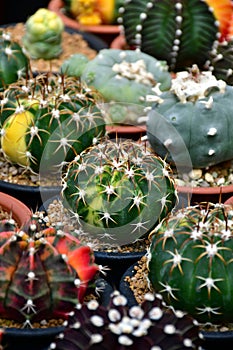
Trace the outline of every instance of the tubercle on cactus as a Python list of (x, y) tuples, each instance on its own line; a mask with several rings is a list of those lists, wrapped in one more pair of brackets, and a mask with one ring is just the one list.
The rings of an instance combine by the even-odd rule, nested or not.
[(175, 349), (198, 349), (202, 342), (202, 337), (199, 331), (199, 327), (196, 321), (183, 313), (179, 311), (168, 310), (164, 306), (162, 298), (159, 294), (154, 295), (150, 293), (146, 294), (144, 302), (140, 305), (128, 306), (126, 297), (122, 295), (116, 290), (112, 293), (109, 305), (106, 307), (99, 305), (97, 301), (93, 300), (70, 313), (70, 317), (66, 323), (64, 332), (57, 336), (57, 339), (51, 344), (49, 349), (66, 350), (105, 350), (109, 349), (116, 350), (121, 349), (138, 350)]
[(149, 280), (156, 291), (162, 294), (166, 303), (172, 306), (183, 310), (196, 318), (201, 323), (224, 324), (232, 321), (232, 312), (233, 306), (232, 291), (232, 274), (233, 230), (233, 214), (232, 207), (221, 204), (201, 203), (199, 205), (182, 209), (172, 215), (169, 215), (151, 234), (151, 245), (149, 250), (148, 259)]
[(0, 233), (0, 264), (1, 276), (0, 312), (2, 318), (13, 320), (22, 324), (23, 327), (32, 327), (33, 322), (38, 322), (44, 319), (59, 318), (66, 319), (69, 312), (77, 305), (83, 302), (86, 294), (88, 290), (95, 286), (95, 280), (102, 267), (95, 264), (93, 250), (88, 246), (82, 246), (79, 240), (70, 233), (51, 227), (46, 227), (43, 218), (34, 214), (29, 222), (20, 228), (15, 227), (9, 231), (4, 231), (6, 225), (4, 224)]

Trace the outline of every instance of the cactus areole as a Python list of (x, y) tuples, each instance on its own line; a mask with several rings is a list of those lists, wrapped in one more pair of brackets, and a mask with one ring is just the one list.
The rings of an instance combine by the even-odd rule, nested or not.
[(211, 72), (200, 72), (197, 66), (193, 65), (189, 71), (178, 72), (176, 78), (172, 80), (172, 86), (169, 92), (161, 93), (148, 115), (147, 128), (147, 133), (150, 144), (156, 153), (179, 166), (185, 166), (185, 155), (188, 151), (194, 168), (203, 168), (229, 160), (233, 159), (233, 107), (231, 102), (233, 99), (233, 88), (221, 80), (217, 80)]
[(219, 204), (214, 204), (202, 203), (198, 206), (188, 207), (180, 210), (164, 219), (162, 223), (156, 228), (151, 236), (151, 244), (149, 252), (148, 264), (149, 270), (149, 278), (155, 290), (163, 295), (166, 302), (176, 308), (186, 311), (200, 322), (205, 323), (207, 322), (221, 324), (225, 324), (233, 322), (233, 231), (233, 214), (232, 207)]
[(1, 276), (0, 287), (0, 312), (1, 318), (9, 319), (22, 323), (22, 327), (31, 327), (33, 322), (37, 322), (44, 319), (61, 318), (67, 318), (69, 312), (78, 304), (82, 302), (88, 287), (93, 282), (96, 275), (99, 270), (99, 266), (94, 263), (94, 255), (90, 247), (84, 246), (72, 235), (51, 227), (40, 229), (40, 218), (35, 216), (22, 228), (12, 227), (5, 223), (1, 225), (0, 240), (0, 272)]
[(40, 174), (57, 172), (64, 162), (72, 160), (75, 156), (94, 143), (105, 134), (105, 123), (100, 110), (97, 105), (97, 94), (75, 78), (56, 75), (45, 74), (29, 80), (21, 80), (18, 84), (10, 85), (8, 89), (3, 93), (1, 104), (1, 122), (2, 126), (1, 135), (1, 145), (4, 153), (8, 161), (18, 164)]
[(155, 155), (143, 145), (135, 143), (130, 140), (119, 141), (115, 142), (108, 140), (87, 149), (69, 164), (68, 170), (63, 179), (63, 194), (64, 202), (78, 219), (86, 232), (96, 238), (108, 244), (119, 245), (130, 243), (145, 235), (174, 207), (177, 197), (173, 181), (169, 173), (170, 169), (165, 161)]

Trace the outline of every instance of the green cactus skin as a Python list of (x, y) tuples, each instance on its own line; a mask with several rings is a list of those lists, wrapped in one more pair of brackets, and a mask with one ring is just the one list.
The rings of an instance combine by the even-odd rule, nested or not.
[(232, 262), (233, 246), (233, 229), (232, 220), (233, 214), (232, 207), (219, 204), (204, 203), (200, 203), (199, 206), (188, 207), (180, 210), (164, 219), (162, 223), (155, 229), (151, 237), (151, 245), (149, 250), (148, 263), (149, 272), (148, 277), (154, 289), (163, 295), (165, 301), (177, 309), (184, 310), (194, 317), (200, 322), (204, 323), (208, 322), (213, 323), (228, 323), (233, 321), (233, 295), (232, 291), (233, 281), (233, 266)]
[(42, 8), (37, 11), (26, 21), (25, 26), (25, 34), (22, 38), (22, 42), (29, 55), (33, 59), (37, 59), (41, 58), (49, 60), (57, 57), (61, 54), (62, 50), (62, 34), (64, 29), (64, 25), (62, 19), (54, 12), (44, 8)]
[(205, 68), (209, 70), (215, 75), (217, 79), (221, 79), (225, 81), (228, 85), (233, 85), (233, 40), (227, 41), (226, 40), (222, 42), (216, 42), (209, 55), (209, 59), (207, 61), (205, 65)]
[(157, 0), (153, 1), (141, 0), (125, 0), (124, 6), (119, 9), (120, 15), (118, 22), (123, 28), (127, 44), (131, 47), (138, 47), (144, 52), (160, 60), (165, 60), (172, 71), (182, 70), (190, 66), (195, 63), (202, 67), (208, 56), (208, 51), (210, 51), (214, 43), (220, 36), (218, 25), (213, 13), (205, 2), (200, 0), (178, 0), (174, 1), (166, 0)]
[(15, 82), (22, 77), (24, 77), (28, 74), (29, 68), (29, 60), (27, 56), (24, 52), (20, 44), (12, 40), (10, 34), (6, 31), (0, 30), (0, 91), (3, 91), (10, 84)]
[(145, 299), (141, 305), (128, 306), (126, 297), (122, 295), (117, 290), (112, 293), (109, 305), (105, 307), (101, 307), (98, 302), (93, 300), (71, 313), (65, 329), (50, 346), (49, 350), (116, 350), (154, 350), (158, 349), (163, 350), (169, 350), (200, 349), (200, 346), (203, 342), (197, 322), (190, 317), (184, 314), (164, 308), (163, 301), (160, 295), (146, 294)]
[(114, 142), (110, 140), (106, 140), (86, 150), (70, 163), (63, 179), (63, 193), (64, 202), (79, 220), (85, 232), (106, 243), (111, 244), (122, 245), (133, 241), (147, 234), (150, 229), (172, 210), (177, 200), (177, 194), (170, 174), (170, 170), (165, 161), (153, 154), (141, 144), (127, 140)]
[(0, 295), (0, 313), (2, 318), (14, 320), (21, 323), (25, 327), (31, 327), (33, 322), (51, 318), (67, 318), (68, 314), (77, 304), (82, 303), (88, 287), (95, 282), (95, 278), (99, 270), (99, 266), (95, 264), (93, 251), (87, 246), (83, 246), (77, 238), (70, 234), (52, 227), (43, 227), (43, 221), (39, 216), (33, 215), (31, 219), (23, 228), (14, 227), (11, 231), (5, 222), (1, 225), (0, 240), (0, 264), (1, 268)]
[[(105, 123), (100, 110), (97, 105), (98, 94), (76, 79), (60, 75), (44, 74), (30, 80), (24, 80), (12, 85), (4, 92), (1, 105), (1, 117), (2, 127), (1, 136), (2, 147), (8, 161), (15, 162), (30, 169), (36, 173), (57, 172), (59, 167), (65, 162), (69, 162), (78, 154), (98, 140), (98, 138), (105, 134)], [(25, 131), (23, 129), (20, 136), (17, 132), (18, 128), (24, 126)], [(13, 143), (16, 147), (12, 152)]]
[(233, 108), (231, 102), (233, 99), (233, 88), (227, 85), (224, 81), (218, 80), (209, 72), (199, 72), (198, 68), (194, 65), (189, 71), (178, 72), (176, 78), (172, 80), (172, 86), (169, 92), (165, 92), (158, 96), (158, 100), (148, 114), (147, 129), (147, 133), (150, 144), (154, 151), (162, 157), (168, 156), (166, 159), (180, 166), (185, 166), (185, 155), (188, 150), (194, 168), (203, 168), (229, 160), (233, 158), (233, 129), (232, 122)]

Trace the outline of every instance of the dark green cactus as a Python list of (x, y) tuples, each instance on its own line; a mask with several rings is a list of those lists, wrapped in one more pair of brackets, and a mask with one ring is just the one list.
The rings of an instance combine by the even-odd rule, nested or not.
[(116, 141), (106, 140), (86, 150), (70, 163), (63, 179), (63, 196), (65, 205), (68, 205), (72, 213), (77, 217), (85, 232), (106, 243), (120, 245), (131, 242), (145, 235), (165, 216), (170, 212), (176, 203), (177, 195), (169, 168), (165, 161), (158, 157), (143, 145), (130, 140)]
[(179, 316), (176, 312), (164, 308), (161, 296), (148, 293), (142, 305), (132, 306), (127, 306), (127, 299), (117, 291), (113, 291), (108, 307), (100, 307), (97, 302), (93, 300), (71, 313), (65, 329), (50, 346), (48, 350), (110, 350), (151, 350), (155, 349), (168, 350), (198, 349), (203, 342), (200, 333), (197, 322), (188, 316), (179, 312)]
[(1, 104), (1, 121), (2, 125), (1, 136), (2, 148), (8, 160), (28, 168), (37, 173), (56, 172), (63, 162), (69, 161), (86, 148), (93, 144), (97, 139), (105, 134), (105, 123), (100, 110), (97, 105), (98, 95), (84, 84), (74, 78), (60, 75), (44, 74), (33, 79), (27, 80), (22, 80), (17, 84), (10, 85), (8, 89), (3, 93)]
[(22, 42), (29, 56), (33, 59), (37, 59), (41, 58), (46, 59), (52, 59), (57, 57), (61, 54), (62, 50), (62, 35), (64, 28), (64, 24), (61, 18), (54, 12), (44, 8), (40, 8), (42, 9), (37, 10), (33, 15), (29, 17), (25, 24), (25, 34), (22, 38)]
[(1, 291), (0, 300), (0, 313), (2, 318), (14, 320), (22, 324), (22, 326), (31, 326), (34, 321), (38, 321), (50, 318), (67, 318), (68, 314), (78, 303), (82, 302), (89, 286), (93, 283), (97, 274), (100, 269), (94, 262), (94, 255), (90, 247), (81, 245), (80, 241), (72, 235), (63, 231), (50, 227), (44, 227), (43, 221), (40, 217), (33, 215), (30, 221), (23, 228), (14, 227), (11, 231), (5, 222), (1, 227), (0, 238), (0, 256), (1, 276), (0, 287)]
[(201, 203), (197, 206), (184, 208), (169, 216), (155, 229), (151, 236), (151, 245), (149, 250), (148, 263), (149, 272), (148, 277), (154, 289), (163, 295), (164, 299), (169, 305), (187, 312), (201, 322), (224, 323), (233, 322), (233, 295), (232, 291), (233, 281), (233, 220), (232, 222), (233, 214), (232, 207), (219, 204)]
[(24, 77), (28, 74), (29, 70), (29, 60), (27, 56), (23, 50), (22, 46), (16, 42), (12, 40), (10, 34), (6, 31), (0, 29), (0, 91), (5, 89), (10, 84), (15, 82), (22, 77)]
[[(124, 5), (120, 10), (120, 17), (118, 21), (123, 28), (127, 44), (132, 48), (136, 47), (141, 49), (144, 52), (161, 60), (166, 60), (171, 70), (176, 71), (184, 69), (195, 63), (202, 67), (208, 56), (208, 51), (210, 51), (215, 41), (219, 39), (220, 35), (219, 26), (219, 18), (216, 22), (216, 16), (213, 10), (215, 6), (214, 2), (209, 8), (208, 1), (196, 0), (178, 0), (174, 1), (166, 0), (158, 1), (136, 0), (125, 0)], [(230, 7), (228, 12), (233, 10)]]
[(147, 134), (151, 146), (162, 158), (168, 155), (167, 160), (174, 162), (179, 166), (185, 166), (187, 158), (185, 155), (189, 154), (193, 168), (202, 168), (223, 162), (233, 158), (233, 126), (232, 122), (233, 108), (231, 102), (233, 99), (233, 88), (221, 80), (217, 80), (210, 72), (200, 72), (195, 64), (189, 71), (178, 72), (176, 78), (172, 80), (172, 86), (169, 92), (162, 93), (158, 96), (157, 101), (148, 115), (147, 128)]

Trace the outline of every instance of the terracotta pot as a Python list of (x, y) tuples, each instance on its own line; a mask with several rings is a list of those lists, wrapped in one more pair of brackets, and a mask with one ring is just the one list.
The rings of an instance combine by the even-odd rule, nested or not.
[(0, 205), (3, 210), (11, 214), (13, 219), (17, 222), (20, 227), (24, 224), (29, 220), (31, 216), (31, 212), (29, 208), (23, 203), (14, 197), (2, 192), (0, 192)]
[(110, 44), (110, 48), (115, 49), (125, 49), (126, 45), (126, 43), (124, 35), (120, 34), (121, 35), (116, 36)]
[(136, 141), (146, 134), (146, 126), (144, 125), (107, 125), (106, 128), (106, 130), (110, 138), (117, 138), (132, 139)]
[(120, 27), (117, 25), (85, 25), (87, 26), (82, 25), (74, 19), (71, 19), (73, 18), (67, 16), (63, 10), (64, 4), (62, 0), (51, 0), (48, 5), (48, 8), (58, 14), (62, 19), (65, 25), (74, 29), (84, 31), (90, 32), (97, 35), (103, 39), (104, 39), (109, 45), (115, 37), (119, 35), (120, 31)]
[(223, 203), (227, 205), (232, 205), (233, 207), (233, 196), (230, 197)]
[[(212, 331), (208, 332), (202, 331), (201, 333), (203, 334), (204, 340), (202, 350), (224, 349), (230, 349), (232, 348), (233, 340), (233, 331), (217, 332)], [(119, 291), (127, 298), (129, 306), (137, 305), (137, 302), (133, 293), (127, 281), (125, 281), (126, 277), (130, 277), (131, 279), (134, 275), (135, 271), (134, 267), (138, 264), (134, 264), (128, 268), (122, 276), (121, 281), (120, 279)]]

